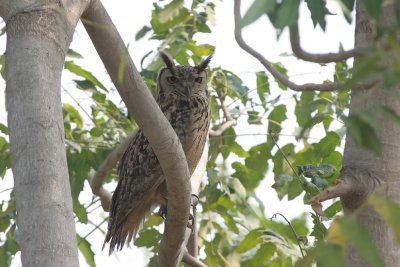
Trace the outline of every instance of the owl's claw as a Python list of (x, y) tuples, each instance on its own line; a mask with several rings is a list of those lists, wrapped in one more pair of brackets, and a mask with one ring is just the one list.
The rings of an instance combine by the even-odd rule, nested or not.
[[(196, 211), (196, 207), (199, 202), (199, 198), (196, 194), (192, 194), (191, 199), (191, 205), (193, 209), (193, 215), (191, 212), (189, 215), (189, 219), (187, 224), (187, 228), (191, 229), (193, 232), (193, 230), (195, 223), (195, 217), (194, 215)], [(167, 213), (167, 206), (165, 205), (161, 205), (157, 213), (160, 216), (164, 219), (166, 219)]]
[(160, 206), (160, 207), (157, 213), (158, 213), (159, 217), (160, 215), (165, 221), (167, 214), (167, 206), (165, 205), (164, 205)]

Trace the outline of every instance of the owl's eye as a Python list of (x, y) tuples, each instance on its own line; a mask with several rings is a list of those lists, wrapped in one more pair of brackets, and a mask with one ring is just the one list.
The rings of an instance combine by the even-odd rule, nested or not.
[(177, 82), (178, 80), (179, 79), (174, 76), (170, 76), (168, 77), (167, 78), (167, 82), (171, 84), (173, 84)]
[(196, 79), (195, 77), (195, 82), (200, 83), (202, 82), (202, 77), (197, 77)]

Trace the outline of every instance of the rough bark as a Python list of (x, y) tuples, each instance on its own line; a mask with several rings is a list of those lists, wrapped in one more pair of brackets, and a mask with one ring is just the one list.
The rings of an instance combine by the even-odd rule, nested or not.
[[(398, 266), (400, 259), (400, 248), (391, 229), (386, 224), (377, 214), (367, 207), (358, 208), (362, 205), (368, 195), (377, 189), (386, 197), (400, 204), (400, 181), (398, 177), (400, 170), (399, 160), (400, 156), (400, 127), (391, 121), (382, 117), (378, 134), (383, 152), (379, 155), (372, 154), (356, 144), (349, 134), (346, 139), (344, 155), (342, 176), (345, 182), (357, 184), (357, 190), (341, 198), (345, 213), (350, 214), (357, 210), (356, 216), (368, 229), (381, 253), (387, 267)], [(350, 108), (351, 113), (366, 110), (376, 113), (376, 108), (387, 106), (400, 115), (400, 102), (397, 96), (400, 92), (400, 86), (394, 88), (380, 88), (369, 91), (356, 91), (352, 92)], [(357, 6), (355, 40), (355, 48), (370, 46), (373, 41), (373, 24), (359, 0)], [(347, 250), (347, 257), (348, 265), (353, 267), (368, 266), (355, 250), (354, 248), (349, 246)], [(382, 13), (382, 19), (380, 23), (387, 26), (393, 24), (395, 20), (393, 5), (384, 5)], [(356, 68), (358, 63), (356, 59), (354, 66)]]
[(84, 8), (76, 2), (74, 7), (70, 6), (66, 9), (64, 2), (55, 1), (45, 4), (41, 1), (1, 1), (0, 13), (6, 21), (7, 29), (6, 65), (6, 101), (8, 109), (8, 124), (10, 132), (11, 153), (17, 208), (17, 223), (19, 231), (22, 265), (27, 266), (78, 266), (78, 257), (69, 180), (64, 141), (64, 132), (60, 91), (61, 77), (65, 55), (71, 41), (77, 21), (74, 11), (78, 12)]

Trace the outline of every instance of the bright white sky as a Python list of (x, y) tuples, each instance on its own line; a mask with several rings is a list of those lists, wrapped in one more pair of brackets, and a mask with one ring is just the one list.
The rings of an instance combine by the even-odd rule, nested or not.
[[(221, 66), (232, 71), (240, 76), (249, 88), (256, 88), (254, 72), (264, 69), (255, 59), (239, 48), (234, 39), (233, 32), (233, 0), (226, 0), (216, 3), (216, 24), (212, 29), (212, 34), (201, 34), (195, 37), (198, 43), (208, 43), (216, 46), (216, 53), (210, 66)], [(267, 18), (263, 17), (244, 30), (244, 37), (248, 43), (270, 60), (274, 62), (282, 62), (289, 71), (289, 76), (298, 83), (315, 82), (320, 82), (332, 76), (333, 66), (323, 68), (319, 65), (305, 63), (281, 55), (285, 53), (291, 53), (287, 32), (285, 32), (277, 42), (275, 33)], [(134, 41), (135, 34), (144, 24), (149, 25), (151, 15), (152, 1), (140, 1), (140, 8), (136, 1), (114, 0), (102, 0), (105, 6), (123, 38), (126, 44), (129, 44), (129, 51), (136, 65), (140, 67), (140, 60), (146, 53), (157, 48), (158, 42), (142, 40), (138, 42)], [(302, 46), (308, 51), (321, 52), (334, 52), (338, 50), (340, 41), (346, 50), (352, 48), (354, 41), (353, 34), (355, 25), (348, 25), (341, 14), (339, 7), (334, 0), (328, 0), (328, 7), (331, 12), (338, 15), (328, 17), (327, 34), (323, 33), (319, 28), (314, 29), (307, 7), (302, 4), (300, 25)], [(107, 251), (101, 251), (104, 236), (98, 233), (91, 236), (92, 248), (96, 255), (96, 263), (98, 267), (109, 266), (145, 266), (148, 256), (138, 252), (138, 248), (126, 249), (109, 257)], [(267, 210), (267, 216), (283, 211), (288, 218), (292, 218), (310, 210), (302, 204), (302, 198), (290, 202), (284, 201), (280, 202), (271, 186), (273, 182), (272, 176), (264, 181), (257, 193), (264, 202)], [(111, 86), (102, 64), (82, 25), (79, 23), (71, 48), (83, 55), (86, 60), (78, 62), (84, 67), (95, 74), (104, 83)], [(4, 103), (4, 95), (5, 87), (4, 82), (0, 80), (0, 123), (6, 123), (6, 115)], [(240, 139), (245, 148), (265, 140), (265, 136), (254, 137)], [(92, 230), (92, 226), (77, 225), (77, 229), (82, 236)], [(6, 181), (0, 181), (0, 190), (12, 186), (12, 179), (10, 174)], [(288, 133), (293, 133), (295, 129), (290, 121), (284, 125), (284, 130)], [(241, 129), (240, 124), (235, 128), (238, 134), (251, 132), (248, 127)], [(0, 43), (0, 54), (5, 52), (5, 38), (1, 38)], [(246, 10), (251, 1), (244, 1), (242, 10)], [(20, 260), (16, 259), (12, 266), (20, 266)], [(84, 259), (80, 258), (81, 266), (86, 266)], [(102, 212), (98, 212), (99, 217), (108, 215)], [(67, 82), (68, 77), (63, 76), (63, 82)], [(88, 195), (82, 201), (88, 200), (92, 197)], [(288, 107), (289, 112), (294, 107)], [(0, 194), (0, 200), (4, 199)]]

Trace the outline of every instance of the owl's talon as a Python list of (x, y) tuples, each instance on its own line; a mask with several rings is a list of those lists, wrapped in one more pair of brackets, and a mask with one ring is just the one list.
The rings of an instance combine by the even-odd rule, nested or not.
[(167, 206), (160, 206), (160, 207), (157, 213), (158, 213), (159, 217), (160, 215), (165, 221), (167, 214)]
[(189, 214), (189, 219), (187, 224), (187, 228), (191, 229), (193, 232), (193, 230), (195, 223), (195, 219), (193, 215), (194, 214)]

